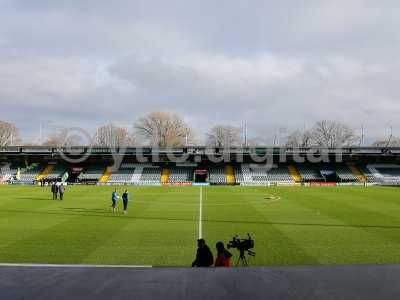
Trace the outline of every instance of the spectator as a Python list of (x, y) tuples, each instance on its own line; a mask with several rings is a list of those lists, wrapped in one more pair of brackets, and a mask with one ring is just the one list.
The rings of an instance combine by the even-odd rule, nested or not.
[(60, 198), (60, 200), (63, 200), (63, 196), (65, 191), (65, 188), (63, 184), (61, 182), (61, 184), (58, 189)]
[(217, 253), (217, 258), (216, 258), (214, 266), (217, 267), (231, 267), (231, 260), (232, 254), (227, 250), (226, 250), (224, 245), (222, 242), (218, 242), (216, 245)]
[(57, 189), (58, 189), (54, 181), (51, 186), (51, 191), (53, 195), (53, 200), (57, 200)]
[(199, 239), (197, 242), (198, 247), (195, 260), (193, 261), (192, 266), (193, 267), (208, 267), (212, 266), (213, 262), (213, 256), (211, 252), (204, 239)]

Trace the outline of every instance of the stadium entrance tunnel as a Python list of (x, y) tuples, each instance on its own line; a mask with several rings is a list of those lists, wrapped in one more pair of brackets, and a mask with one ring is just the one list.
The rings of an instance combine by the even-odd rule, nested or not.
[(206, 182), (208, 177), (207, 170), (205, 169), (197, 169), (199, 170), (195, 170), (195, 182), (198, 183), (204, 183)]
[(328, 182), (337, 182), (339, 181), (339, 177), (337, 175), (336, 171), (332, 168), (324, 168), (320, 170), (320, 172), (323, 178), (325, 178), (325, 181)]

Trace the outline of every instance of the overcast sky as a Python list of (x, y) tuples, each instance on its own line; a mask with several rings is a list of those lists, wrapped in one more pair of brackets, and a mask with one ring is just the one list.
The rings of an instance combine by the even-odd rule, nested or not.
[(110, 122), (129, 127), (137, 117), (154, 110), (165, 110), (181, 113), (200, 133), (216, 122), (240, 126), (246, 120), (250, 136), (259, 138), (266, 144), (270, 144), (276, 131), (282, 137), (292, 130), (311, 126), (313, 122), (322, 119), (337, 120), (358, 128), (364, 123), (367, 139), (389, 135), (389, 125), (393, 125), (395, 135), (400, 135), (400, 5), (398, 1), (317, 0), (313, 1), (200, 0), (196, 1), (72, 0), (0, 0), (0, 120), (16, 123), (25, 139), (35, 140), (38, 136), (40, 123), (48, 131), (58, 126), (81, 126), (93, 132), (97, 126)]

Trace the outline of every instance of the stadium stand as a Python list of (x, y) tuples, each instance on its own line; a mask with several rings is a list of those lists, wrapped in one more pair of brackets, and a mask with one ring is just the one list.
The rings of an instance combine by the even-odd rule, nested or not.
[(243, 164), (235, 168), (235, 173), (236, 181), (240, 183), (250, 184), (255, 183), (290, 183), (294, 183), (293, 179), (288, 170), (287, 166), (283, 165), (274, 165), (271, 169), (264, 165), (255, 165)]
[[(112, 170), (108, 168), (102, 175), (99, 182), (105, 183), (116, 184), (125, 184), (142, 185), (160, 183), (161, 179), (161, 170), (159, 166), (153, 166), (152, 164), (128, 163), (122, 163), (118, 170)], [(105, 178), (109, 173), (109, 176), (107, 180)]]
[(233, 167), (234, 166), (229, 165), (225, 166), (225, 170), (226, 182), (227, 184), (234, 185), (236, 183), (234, 171)]
[(370, 172), (374, 178), (376, 182), (395, 184), (396, 185), (400, 184), (400, 166), (395, 164), (368, 164), (366, 167)]
[(18, 178), (16, 179), (22, 183), (34, 183), (36, 179), (43, 169), (43, 167), (39, 164), (32, 164), (28, 166), (20, 169), (20, 173), (19, 180)]
[(297, 164), (296, 166), (298, 170), (300, 175), (304, 181), (319, 181), (324, 180), (324, 179), (318, 169), (311, 166), (312, 165), (306, 164)]
[(379, 173), (379, 171), (372, 165), (367, 165), (366, 167), (375, 179), (379, 180), (378, 181), (383, 178), (383, 175)]
[(109, 183), (118, 184), (116, 183), (126, 184), (132, 182), (135, 172), (136, 168), (137, 168), (135, 164), (125, 163), (123, 163), (118, 170), (112, 172), (112, 173), (108, 180)]
[(355, 176), (349, 166), (343, 163), (344, 164), (337, 164), (335, 167), (337, 176), (341, 180), (345, 182), (354, 182), (358, 181), (358, 180), (357, 176)]
[(227, 184), (227, 178), (225, 174), (225, 170), (223, 166), (215, 166), (217, 167), (212, 167), (208, 168), (208, 179), (211, 184)]
[(172, 167), (170, 170), (169, 178), (169, 182), (172, 183), (177, 183), (192, 182), (193, 180), (193, 170), (192, 168), (184, 167)]
[[(316, 164), (307, 161), (307, 149), (296, 149), (296, 155), (300, 155), (307, 162), (301, 163), (294, 163), (293, 149), (283, 149), (278, 153), (286, 152), (288, 156), (287, 163), (278, 163), (277, 156), (273, 157), (275, 163), (271, 170), (261, 163), (252, 163), (251, 150), (247, 149), (232, 149), (231, 162), (215, 163), (209, 159), (208, 154), (223, 153), (218, 149), (200, 147), (173, 149), (174, 153), (185, 153), (189, 156), (187, 161), (179, 164), (168, 157), (171, 149), (158, 149), (154, 152), (152, 148), (140, 149), (139, 154), (144, 156), (147, 161), (155, 161), (159, 163), (139, 163), (135, 155), (136, 148), (130, 149), (125, 161), (118, 170), (106, 168), (105, 162), (112, 159), (111, 154), (103, 148), (85, 150), (92, 153), (84, 166), (80, 163), (69, 164), (60, 157), (58, 152), (54, 149), (39, 147), (27, 147), (7, 148), (0, 150), (0, 182), (16, 184), (33, 184), (42, 179), (50, 181), (55, 180), (59, 181), (68, 179), (68, 183), (89, 183), (148, 185), (159, 185), (166, 183), (226, 184), (232, 184), (257, 185), (307, 183), (311, 182), (330, 183), (364, 183), (368, 184), (394, 183), (400, 186), (400, 149), (390, 149), (364, 148), (356, 147), (348, 149), (341, 149), (345, 163), (341, 162), (320, 163)], [(321, 149), (331, 151), (331, 158), (338, 153), (338, 149)], [(264, 149), (256, 149), (257, 155), (264, 154)], [(159, 160), (154, 160), (154, 153), (157, 153)], [(240, 154), (241, 159), (235, 158), (235, 154)]]
[(395, 178), (400, 178), (400, 169), (399, 167), (395, 168), (379, 167), (380, 168), (376, 168), (379, 173), (384, 177)]
[(379, 178), (375, 177), (377, 173), (370, 172), (372, 171), (366, 166), (368, 165), (360, 165), (359, 168), (364, 175), (367, 179), (368, 182), (375, 183), (379, 181)]
[(384, 177), (392, 177), (396, 178), (400, 177), (400, 166), (396, 165), (391, 165), (387, 166), (383, 165), (384, 166), (376, 166), (375, 169)]
[(147, 185), (160, 184), (161, 182), (161, 169), (159, 166), (147, 165), (146, 165), (142, 170), (138, 183), (142, 185)]
[(359, 167), (358, 167), (354, 164), (349, 163), (348, 165), (353, 174), (357, 177), (358, 181), (363, 183), (368, 182), (368, 178), (362, 173)]
[(161, 178), (161, 182), (162, 184), (166, 184), (169, 183), (170, 174), (171, 172), (169, 168), (164, 167), (162, 170)]
[(151, 165), (147, 164), (128, 164), (135, 169), (134, 170), (131, 180), (131, 183), (136, 185), (141, 183), (141, 179), (143, 172), (143, 171), (145, 167), (151, 167)]
[(50, 164), (46, 166), (36, 178), (36, 179), (34, 180), (39, 181), (47, 177), (49, 173), (53, 170), (54, 166), (55, 165)]
[(298, 182), (297, 183), (302, 181), (302, 178), (297, 168), (293, 165), (289, 165), (288, 168), (289, 174), (291, 175), (294, 182)]
[(112, 174), (111, 169), (111, 167), (107, 167), (104, 171), (103, 175), (101, 177), (100, 176), (99, 183), (107, 183)]
[(59, 181), (63, 179), (65, 175), (68, 171), (68, 167), (64, 165), (60, 164), (56, 165), (53, 165), (52, 169), (49, 172), (44, 178), (44, 179), (52, 181), (54, 180)]
[(0, 182), (6, 182), (10, 180), (16, 174), (17, 170), (14, 171), (16, 172), (11, 171), (11, 167), (10, 169), (11, 164), (9, 163), (5, 163), (0, 166)]
[(91, 165), (77, 177), (81, 181), (93, 181), (98, 182), (103, 175), (104, 174), (105, 166), (103, 165), (102, 165), (95, 164)]
[(237, 167), (235, 169), (235, 174), (236, 182), (241, 183), (249, 183), (253, 182), (251, 175), (250, 167), (249, 164), (240, 164), (242, 165), (237, 165)]
[(243, 183), (245, 182), (241, 166), (239, 165), (234, 167), (234, 171), (236, 183)]

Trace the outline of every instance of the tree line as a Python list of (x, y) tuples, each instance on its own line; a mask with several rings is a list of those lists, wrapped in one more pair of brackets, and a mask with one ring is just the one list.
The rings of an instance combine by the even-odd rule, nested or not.
[[(57, 147), (89, 144), (94, 146), (115, 147), (142, 146), (162, 147), (177, 147), (193, 145), (203, 145), (217, 147), (258, 146), (257, 140), (244, 141), (241, 127), (222, 124), (215, 125), (209, 128), (204, 138), (200, 140), (195, 137), (193, 129), (179, 114), (166, 112), (152, 112), (138, 119), (133, 125), (132, 134), (127, 128), (109, 124), (99, 127), (89, 141), (82, 141), (82, 136), (71, 133), (69, 128), (61, 128), (48, 135), (43, 142), (35, 145), (40, 145)], [(326, 120), (316, 122), (310, 129), (301, 131), (297, 130), (289, 133), (280, 146), (297, 147), (337, 147), (356, 146), (360, 144), (361, 137), (354, 128), (342, 123)], [(15, 124), (0, 121), (0, 146), (28, 145), (21, 140), (19, 132)], [(392, 137), (377, 140), (370, 146), (400, 146), (400, 138)]]

